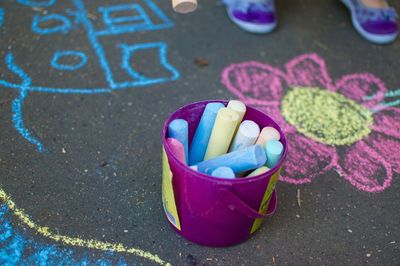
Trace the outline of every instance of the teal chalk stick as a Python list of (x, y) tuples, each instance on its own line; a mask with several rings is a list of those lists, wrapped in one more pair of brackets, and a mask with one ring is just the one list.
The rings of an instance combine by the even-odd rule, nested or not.
[(230, 179), (236, 178), (235, 177), (235, 175), (232, 169), (229, 167), (222, 166), (214, 170), (211, 175), (215, 177)]
[(278, 163), (282, 156), (283, 150), (284, 149), (283, 145), (280, 141), (276, 140), (271, 140), (266, 143), (265, 148), (267, 159), (267, 166), (270, 168), (272, 168)]

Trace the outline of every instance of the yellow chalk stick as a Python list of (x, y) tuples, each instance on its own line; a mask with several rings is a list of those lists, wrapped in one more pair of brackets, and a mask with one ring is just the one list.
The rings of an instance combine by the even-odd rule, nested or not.
[(260, 167), (253, 171), (248, 175), (246, 176), (248, 177), (252, 177), (266, 172), (271, 169), (267, 168), (269, 167), (263, 166), (261, 167)]
[(261, 132), (256, 142), (256, 144), (260, 145), (261, 147), (265, 147), (266, 143), (271, 140), (280, 140), (280, 134), (275, 128), (271, 127), (264, 127)]
[(236, 100), (232, 100), (228, 103), (227, 107), (233, 110), (238, 113), (239, 117), (239, 121), (241, 122), (246, 112), (246, 107), (244, 103), (240, 101)]
[(207, 148), (204, 160), (208, 160), (220, 155), (224, 154), (227, 152), (233, 137), (235, 131), (240, 122), (239, 116), (236, 112), (229, 108), (221, 108), (218, 112), (212, 131)]
[(239, 128), (240, 124), (243, 119), (244, 116), (246, 112), (246, 107), (244, 103), (240, 101), (236, 100), (230, 100), (228, 103), (227, 108), (229, 108), (233, 110), (237, 113), (238, 113), (239, 117), (239, 122), (236, 128), (235, 129), (234, 136), (235, 136)]

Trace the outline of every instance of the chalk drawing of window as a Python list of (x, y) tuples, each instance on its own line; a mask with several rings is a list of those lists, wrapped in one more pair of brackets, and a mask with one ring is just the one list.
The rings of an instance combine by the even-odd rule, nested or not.
[[(138, 31), (142, 31), (162, 29), (173, 26), (173, 24), (157, 6), (150, 0), (144, 0), (146, 9), (141, 5), (137, 3), (131, 4), (123, 4), (108, 6), (102, 6), (98, 7), (98, 10), (101, 14), (105, 29), (96, 32), (96, 36), (111, 35), (127, 33)], [(162, 21), (159, 23), (154, 23), (150, 17), (150, 15)], [(149, 15), (146, 10), (152, 11)]]
[(138, 4), (126, 4), (122, 5), (118, 5), (106, 7), (99, 7), (98, 9), (102, 14), (103, 22), (107, 28), (111, 31), (120, 31), (129, 28), (143, 28), (148, 26), (152, 24), (151, 20), (147, 15), (143, 8)]
[(71, 28), (71, 24), (70, 20), (66, 17), (62, 15), (58, 14), (48, 14), (50, 15), (40, 16), (34, 16), (33, 19), (31, 27), (32, 31), (38, 34), (44, 35), (57, 33), (61, 33), (65, 34), (68, 33)]
[(87, 56), (83, 53), (84, 52), (67, 50), (68, 51), (59, 51), (55, 52), (53, 58), (51, 62), (51, 66), (56, 69), (60, 70), (64, 70), (73, 71), (78, 69), (82, 67), (86, 64), (87, 60)]
[[(156, 43), (148, 43), (129, 45), (123, 44), (119, 44), (122, 49), (122, 56), (121, 67), (135, 80), (130, 82), (128, 81), (117, 84), (118, 87), (131, 86), (136, 84), (146, 85), (175, 80), (179, 78), (179, 72), (173, 67), (168, 63), (166, 56), (167, 47), (164, 43), (160, 42)], [(168, 73), (168, 75), (159, 77), (147, 77), (141, 74), (132, 67), (131, 63), (131, 59), (135, 53), (148, 49), (153, 50), (157, 54), (160, 66), (164, 68)]]

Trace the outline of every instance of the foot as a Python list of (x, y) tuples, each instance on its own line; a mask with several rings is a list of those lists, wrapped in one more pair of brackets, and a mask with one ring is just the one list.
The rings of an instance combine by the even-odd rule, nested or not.
[(366, 6), (372, 8), (376, 8), (380, 9), (389, 8), (389, 7), (388, 3), (384, 0), (361, 0), (362, 3)]
[(274, 0), (222, 0), (226, 5), (228, 15), (231, 21), (247, 32), (255, 33), (259, 34), (271, 32), (276, 27), (277, 23)]
[(395, 10), (388, 5), (386, 1), (382, 0), (341, 0), (347, 6), (351, 13), (353, 26), (360, 34), (369, 41), (378, 44), (386, 44), (394, 41), (398, 35), (398, 31), (397, 14)]

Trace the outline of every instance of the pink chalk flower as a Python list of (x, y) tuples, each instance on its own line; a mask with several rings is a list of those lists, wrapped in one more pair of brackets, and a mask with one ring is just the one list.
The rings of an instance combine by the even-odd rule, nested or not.
[(315, 54), (306, 54), (295, 58), (287, 63), (284, 71), (265, 64), (251, 61), (228, 66), (222, 73), (222, 83), (241, 100), (248, 104), (260, 108), (273, 118), (280, 125), (287, 137), (289, 145), (288, 155), (280, 180), (294, 184), (302, 184), (311, 182), (313, 178), (320, 176), (329, 170), (335, 170), (356, 188), (368, 192), (380, 192), (391, 185), (393, 172), (400, 173), (400, 109), (380, 104), (384, 97), (386, 89), (384, 83), (374, 75), (367, 73), (359, 73), (346, 75), (335, 82), (330, 78), (324, 60)]

